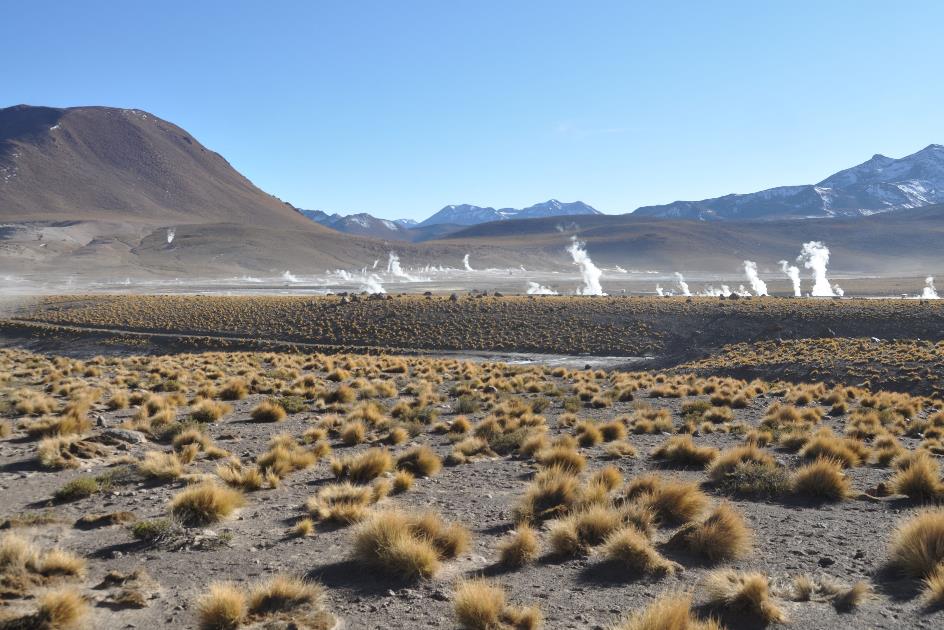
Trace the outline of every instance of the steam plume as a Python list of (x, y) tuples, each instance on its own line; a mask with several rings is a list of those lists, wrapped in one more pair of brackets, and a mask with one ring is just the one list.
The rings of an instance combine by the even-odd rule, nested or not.
[(288, 282), (295, 283), (299, 282), (298, 278), (287, 269), (282, 275), (282, 279)]
[(814, 283), (811, 294), (815, 297), (832, 297), (836, 295), (834, 288), (830, 285), (826, 273), (830, 254), (829, 250), (822, 242), (811, 241), (804, 244), (797, 262), (802, 262), (805, 268), (812, 270)]
[(391, 251), (388, 257), (387, 272), (396, 277), (404, 279), (411, 282), (416, 281), (416, 279), (405, 272), (400, 265), (400, 260), (398, 256), (395, 252)]
[(533, 281), (528, 281), (527, 295), (558, 295), (558, 292), (551, 289)]
[(576, 292), (581, 295), (605, 295), (600, 284), (601, 270), (595, 266), (588, 255), (583, 243), (579, 241), (573, 236), (567, 250), (571, 254), (574, 263), (580, 267), (581, 274), (583, 282), (583, 287)]
[(799, 268), (790, 264), (785, 260), (781, 260), (779, 263), (784, 274), (788, 276), (792, 283), (794, 293), (794, 297), (801, 297), (801, 285)]
[(168, 228), (166, 236), (166, 240), (167, 244), (171, 244), (173, 241), (175, 237), (175, 229), (173, 228)]
[(463, 259), (463, 263), (465, 271), (474, 271), (469, 262), (469, 257), (471, 256), (467, 253), (466, 252)]
[(758, 277), (757, 267), (756, 263), (745, 259), (744, 264), (745, 273), (750, 283), (752, 289), (757, 296), (767, 296), (768, 294), (766, 283)]
[(939, 299), (939, 296), (934, 285), (934, 280), (933, 276), (929, 276), (925, 278), (926, 285), (923, 290), (921, 298), (925, 299)]
[(375, 274), (365, 274), (359, 290), (362, 292), (366, 292), (372, 294), (382, 294), (386, 292), (382, 285), (379, 277)]
[(675, 272), (679, 289), (684, 296), (692, 296), (688, 285), (685, 281), (683, 275), (679, 272)]
[(657, 284), (656, 289), (657, 296), (664, 297), (665, 295), (664, 289), (660, 286), (662, 285)]

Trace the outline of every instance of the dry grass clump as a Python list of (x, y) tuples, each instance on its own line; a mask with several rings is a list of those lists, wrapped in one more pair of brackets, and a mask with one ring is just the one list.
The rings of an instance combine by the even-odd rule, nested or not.
[(400, 494), (409, 490), (414, 483), (415, 477), (411, 472), (404, 470), (399, 470), (394, 474), (393, 483), (393, 494)]
[(902, 467), (891, 479), (888, 483), (889, 489), (894, 493), (905, 495), (912, 499), (920, 501), (935, 501), (944, 497), (944, 484), (941, 480), (940, 467), (936, 460), (925, 452), (918, 452), (911, 458), (901, 461)]
[(822, 429), (815, 434), (803, 447), (800, 451), (800, 455), (806, 459), (813, 460), (820, 458), (826, 458), (840, 461), (844, 467), (853, 467), (861, 464), (869, 458), (869, 448), (861, 441), (851, 438), (840, 438), (836, 436), (828, 429)]
[(604, 452), (607, 457), (613, 459), (631, 458), (636, 457), (637, 453), (635, 448), (628, 441), (622, 440), (618, 440), (607, 444), (604, 448)]
[(652, 452), (652, 457), (679, 466), (704, 466), (710, 463), (717, 457), (719, 452), (717, 448), (696, 445), (690, 435), (677, 435), (669, 438), (661, 445)]
[(210, 585), (208, 592), (201, 597), (197, 604), (197, 612), (200, 630), (234, 630), (240, 626), (246, 618), (248, 606), (246, 594), (235, 585), (230, 583), (215, 583)]
[(349, 479), (352, 483), (363, 484), (368, 483), (383, 474), (392, 470), (394, 466), (394, 461), (389, 451), (383, 448), (371, 448), (359, 454), (340, 459), (336, 459), (331, 462), (332, 471), (338, 479)]
[(567, 469), (559, 467), (552, 467), (539, 471), (527, 488), (524, 495), (520, 500), (514, 511), (516, 522), (534, 522), (562, 516), (568, 513), (580, 498), (581, 494), (580, 482), (574, 473)]
[(792, 490), (795, 494), (809, 498), (833, 501), (840, 501), (850, 497), (852, 493), (849, 481), (843, 471), (843, 465), (839, 461), (823, 457), (803, 466), (794, 472), (790, 481)]
[(248, 386), (245, 380), (241, 379), (232, 379), (217, 391), (217, 395), (221, 400), (230, 401), (242, 400), (248, 396), (249, 390)]
[(430, 577), (438, 571), (441, 561), (455, 557), (468, 547), (469, 532), (459, 524), (445, 524), (437, 514), (429, 513), (419, 516), (398, 511), (380, 511), (372, 514), (358, 526), (354, 536), (354, 557), (359, 561), (386, 574), (407, 579)]
[(433, 476), (441, 470), (442, 466), (442, 461), (436, 453), (428, 445), (421, 445), (413, 448), (398, 456), (395, 465), (396, 469), (409, 472), (416, 476), (427, 477)]
[(316, 463), (328, 451), (326, 442), (317, 442), (308, 448), (300, 444), (292, 437), (286, 434), (280, 434), (272, 438), (269, 443), (269, 449), (257, 457), (256, 463), (261, 473), (272, 481), (276, 481), (284, 478), (294, 472), (307, 469)]
[(925, 604), (928, 608), (937, 609), (944, 608), (944, 563), (942, 563), (922, 580), (924, 588), (922, 596)]
[(12, 630), (68, 630), (80, 627), (89, 610), (86, 600), (75, 589), (61, 589), (43, 594), (39, 599), (36, 612), (19, 616), (13, 616), (5, 615), (0, 618), (0, 628)]
[[(359, 421), (352, 421), (344, 424), (339, 431), (339, 437), (344, 445), (351, 446), (365, 442), (367, 429), (363, 422)], [(405, 439), (400, 433), (394, 434), (395, 429), (400, 429), (403, 433), (407, 433), (401, 428), (398, 427), (391, 430), (390, 443), (398, 443), (397, 440), (402, 441)]]
[(148, 451), (137, 465), (137, 469), (140, 474), (146, 478), (164, 481), (174, 480), (182, 476), (184, 472), (183, 464), (178, 456), (176, 452)]
[(266, 477), (258, 466), (243, 466), (239, 461), (235, 459), (220, 465), (216, 469), (216, 474), (226, 483), (231, 486), (247, 491), (252, 491), (262, 489)]
[(944, 509), (922, 511), (916, 516), (901, 524), (894, 533), (889, 548), (889, 564), (911, 577), (921, 579), (928, 579), (936, 585), (940, 567), (944, 562)]
[(325, 485), (319, 490), (317, 494), (306, 501), (306, 508), (311, 515), (321, 521), (331, 521), (341, 523), (352, 523), (360, 521), (368, 514), (369, 507), (384, 497), (386, 493), (382, 484), (374, 487), (363, 485), (356, 485), (348, 482)]
[(531, 526), (521, 523), (499, 545), (499, 560), (502, 565), (510, 567), (520, 567), (535, 560), (539, 550), (539, 542), (537, 533)]
[(635, 411), (629, 426), (630, 433), (639, 434), (669, 433), (673, 431), (673, 425), (671, 415), (668, 410), (663, 408), (657, 409), (649, 407), (639, 407)]
[(57, 548), (43, 552), (25, 538), (15, 534), (6, 534), (0, 540), (0, 592), (7, 596), (23, 596), (33, 587), (39, 585), (48, 585), (59, 580), (84, 577), (86, 569), (86, 561), (72, 552)]
[(83, 460), (88, 460), (105, 457), (111, 453), (110, 448), (98, 443), (73, 435), (71, 436), (43, 438), (37, 445), (36, 456), (41, 466), (45, 468), (56, 469), (74, 468), (79, 466)]
[(694, 483), (671, 479), (667, 479), (657, 475), (646, 475), (630, 480), (621, 491), (621, 501), (628, 503), (635, 503), (649, 509), (660, 523), (669, 525), (686, 523), (700, 516), (708, 504), (708, 498)]
[(91, 431), (92, 425), (85, 412), (65, 412), (59, 417), (45, 416), (26, 425), (25, 430), (30, 437), (36, 439), (60, 436), (83, 435)]
[(250, 415), (251, 419), (255, 422), (273, 423), (285, 421), (287, 415), (285, 409), (279, 404), (270, 400), (264, 400), (257, 405), (251, 410)]
[(225, 403), (208, 399), (202, 399), (193, 406), (190, 413), (190, 419), (195, 422), (204, 423), (210, 423), (217, 422), (233, 410), (231, 405)]
[(840, 612), (848, 612), (859, 605), (870, 596), (872, 589), (865, 581), (859, 581), (851, 586), (845, 585), (834, 579), (826, 576), (815, 578), (805, 575), (800, 575), (793, 578), (790, 596), (794, 601), (828, 601)]
[(459, 465), (470, 461), (474, 458), (481, 457), (493, 457), (497, 454), (490, 448), (489, 444), (485, 439), (477, 437), (469, 436), (456, 443), (445, 462), (450, 465)]
[(683, 567), (663, 557), (654, 547), (646, 535), (633, 526), (628, 526), (617, 530), (610, 534), (603, 542), (601, 553), (608, 561), (636, 574), (673, 574)]
[(482, 578), (461, 580), (457, 585), (453, 598), (453, 608), (460, 627), (469, 630), (536, 630), (541, 627), (542, 617), (539, 609), (535, 606), (523, 607), (509, 606), (504, 589), (498, 584)]
[(217, 484), (211, 481), (207, 481), (184, 489), (173, 497), (170, 503), (171, 512), (182, 524), (194, 526), (203, 526), (217, 522), (229, 516), (238, 508), (245, 504), (245, 499), (242, 493), (237, 490)]
[(733, 472), (738, 465), (744, 463), (751, 463), (769, 467), (776, 467), (776, 461), (770, 453), (752, 444), (748, 444), (723, 451), (719, 455), (707, 469), (708, 478), (713, 481), (720, 482), (729, 474)]
[(741, 573), (731, 569), (720, 569), (708, 574), (704, 583), (708, 603), (711, 607), (757, 616), (763, 623), (780, 622), (786, 621), (786, 615), (770, 598), (768, 577), (760, 573)]
[(556, 446), (552, 446), (536, 453), (536, 459), (540, 465), (546, 468), (557, 468), (577, 474), (583, 471), (586, 465), (586, 458), (580, 453), (573, 448), (565, 445), (560, 445)]
[(624, 525), (621, 516), (617, 510), (605, 505), (591, 505), (554, 522), (550, 527), (549, 536), (550, 545), (555, 554), (562, 556), (567, 556), (586, 552), (592, 547), (602, 544), (609, 535)]
[(670, 594), (661, 596), (642, 611), (637, 611), (614, 626), (612, 630), (723, 630), (722, 626), (714, 620), (702, 621), (693, 615), (691, 596), (684, 594)]
[(670, 545), (679, 546), (694, 554), (701, 556), (712, 562), (718, 562), (742, 558), (749, 554), (752, 546), (753, 536), (743, 517), (734, 507), (727, 503), (722, 503), (703, 521), (686, 525), (673, 535), (669, 542)]

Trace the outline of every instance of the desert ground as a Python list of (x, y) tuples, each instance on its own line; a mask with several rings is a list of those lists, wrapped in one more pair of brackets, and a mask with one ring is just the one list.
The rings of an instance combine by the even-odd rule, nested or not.
[(0, 332), (0, 628), (621, 628), (931, 628), (944, 624), (944, 480), (944, 402), (938, 381), (944, 338), (938, 301), (512, 296), (423, 296), (55, 296), (4, 303)]

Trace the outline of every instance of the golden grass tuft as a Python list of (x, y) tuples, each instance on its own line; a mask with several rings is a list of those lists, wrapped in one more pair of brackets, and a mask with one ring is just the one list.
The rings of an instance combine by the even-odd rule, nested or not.
[(276, 575), (251, 589), (248, 600), (248, 611), (250, 615), (268, 615), (273, 613), (290, 611), (297, 608), (308, 606), (321, 606), (324, 600), (324, 588), (319, 584), (284, 575)]
[(611, 562), (636, 574), (673, 574), (683, 567), (663, 557), (654, 547), (646, 535), (630, 525), (617, 530), (608, 536), (604, 542), (601, 552), (605, 558)]
[(503, 540), (499, 543), (499, 561), (502, 565), (510, 567), (521, 567), (533, 561), (538, 557), (539, 543), (537, 532), (529, 525), (521, 524)]
[(611, 507), (600, 505), (592, 505), (555, 522), (550, 526), (549, 539), (550, 545), (554, 553), (561, 556), (568, 556), (586, 552), (592, 547), (602, 544), (607, 537), (623, 525), (620, 513)]
[(394, 461), (389, 451), (383, 448), (371, 448), (359, 454), (341, 459), (333, 460), (331, 464), (332, 470), (338, 479), (348, 479), (354, 483), (363, 484), (368, 483), (383, 474), (392, 470), (394, 465)]
[(442, 461), (436, 453), (428, 445), (420, 445), (409, 450), (397, 457), (396, 462), (396, 469), (409, 472), (416, 476), (425, 477), (429, 477), (434, 475), (440, 471), (442, 467)]
[(688, 524), (673, 535), (668, 544), (679, 546), (712, 562), (719, 562), (743, 558), (751, 552), (753, 535), (740, 513), (728, 503), (722, 503), (702, 522)]
[(897, 472), (888, 483), (889, 489), (894, 493), (905, 495), (912, 499), (920, 501), (934, 501), (944, 497), (944, 485), (941, 481), (939, 464), (927, 452), (919, 452), (909, 461), (907, 466)]
[(670, 525), (686, 523), (700, 516), (708, 505), (708, 498), (695, 483), (672, 479), (666, 479), (657, 475), (647, 475), (632, 479), (623, 488), (624, 500), (634, 500), (644, 507), (649, 508), (660, 523)]
[(391, 510), (373, 513), (359, 525), (354, 535), (354, 557), (359, 561), (386, 574), (408, 579), (430, 577), (437, 572), (442, 560), (453, 558), (468, 546), (469, 535), (467, 530), (457, 524), (445, 524), (438, 515), (431, 513), (416, 515)]
[(922, 598), (926, 607), (933, 609), (937, 609), (944, 608), (944, 563), (941, 563), (930, 573), (923, 579), (923, 587)]
[(851, 496), (852, 492), (849, 481), (843, 470), (843, 464), (837, 460), (825, 458), (819, 458), (814, 461), (801, 467), (793, 473), (790, 482), (792, 491), (798, 495), (814, 499), (832, 501), (841, 501)]
[(170, 503), (170, 509), (175, 518), (187, 525), (201, 526), (215, 523), (229, 516), (238, 508), (245, 504), (245, 499), (242, 493), (237, 490), (209, 481), (186, 488), (174, 496)]
[(514, 511), (515, 522), (538, 521), (565, 515), (578, 501), (580, 494), (580, 487), (579, 480), (571, 471), (558, 467), (553, 467), (539, 471), (527, 488)]
[(539, 464), (546, 468), (559, 468), (577, 474), (583, 471), (586, 466), (586, 458), (572, 447), (562, 445), (560, 446), (553, 446), (536, 453), (536, 458)]
[(728, 610), (756, 616), (765, 623), (786, 621), (786, 615), (771, 599), (767, 575), (753, 572), (743, 573), (730, 569), (721, 569), (709, 573), (706, 577), (704, 583), (708, 605), (714, 608)]
[(247, 598), (244, 592), (236, 586), (230, 583), (215, 583), (210, 585), (208, 592), (201, 597), (197, 604), (198, 621), (201, 630), (234, 630), (242, 624), (246, 617), (248, 611)]
[(38, 609), (32, 620), (36, 622), (34, 626), (24, 626), (28, 628), (55, 630), (67, 630), (78, 627), (89, 613), (89, 607), (86, 601), (75, 589), (61, 589), (43, 594), (39, 599)]
[(652, 452), (652, 457), (679, 466), (704, 466), (710, 463), (717, 457), (719, 452), (717, 448), (696, 445), (691, 435), (679, 435), (669, 437), (666, 441)]
[(183, 464), (177, 454), (173, 452), (148, 451), (137, 465), (137, 469), (140, 474), (146, 478), (166, 481), (179, 478), (184, 472)]
[(251, 419), (255, 422), (266, 423), (276, 423), (284, 421), (287, 416), (285, 409), (279, 403), (269, 400), (264, 400), (257, 405), (251, 410), (250, 415)]
[(667, 594), (661, 596), (643, 610), (634, 613), (619, 622), (612, 630), (723, 630), (721, 625), (713, 620), (702, 621), (693, 615), (691, 596), (686, 594)]
[(533, 606), (521, 608), (509, 606), (504, 589), (497, 583), (481, 578), (474, 578), (458, 581), (453, 598), (453, 608), (460, 627), (469, 630), (537, 630), (541, 624), (541, 615), (539, 609)]
[(944, 561), (944, 508), (924, 511), (900, 525), (893, 534), (889, 549), (889, 564), (913, 578), (926, 578), (936, 571)]
[(712, 463), (707, 470), (709, 479), (716, 482), (720, 481), (735, 470), (739, 464), (746, 462), (766, 466), (776, 466), (776, 462), (770, 453), (752, 444), (748, 444), (723, 451)]

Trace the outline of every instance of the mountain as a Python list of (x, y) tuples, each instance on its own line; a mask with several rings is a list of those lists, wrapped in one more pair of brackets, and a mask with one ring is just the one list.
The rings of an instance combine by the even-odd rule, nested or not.
[(748, 194), (735, 194), (699, 201), (679, 201), (665, 205), (640, 207), (633, 214), (638, 216), (680, 219), (713, 220), (752, 219), (772, 220), (779, 219), (802, 219), (824, 217), (861, 216), (902, 209), (913, 208), (944, 202), (944, 146), (933, 144), (900, 160), (877, 154), (866, 162), (831, 175), (817, 184), (779, 187)]
[(299, 210), (303, 215), (320, 224), (344, 233), (383, 239), (388, 239), (408, 241), (413, 240), (407, 227), (398, 222), (374, 217), (366, 213), (359, 213), (348, 215), (343, 215), (336, 213), (331, 215), (319, 210)]
[(183, 129), (142, 110), (99, 107), (76, 107), (63, 109), (20, 105), (0, 110), (0, 218), (5, 221), (22, 220), (103, 220), (142, 225), (161, 225), (229, 222), (292, 229), (310, 229), (310, 223), (289, 205), (255, 187), (220, 155), (206, 148)]
[(518, 252), (523, 257), (543, 259), (546, 267), (552, 264), (569, 265), (569, 256), (563, 252), (572, 235), (586, 243), (587, 252), (598, 266), (640, 270), (679, 271), (689, 274), (726, 273), (740, 275), (745, 258), (757, 262), (762, 273), (779, 274), (778, 260), (795, 261), (804, 242), (824, 241), (831, 251), (830, 270), (838, 273), (888, 275), (893, 274), (924, 275), (944, 272), (944, 258), (939, 244), (944, 241), (944, 204), (864, 216), (841, 216), (800, 221), (787, 219), (765, 221), (749, 220), (702, 221), (655, 218), (635, 214), (586, 216), (572, 222), (562, 234), (558, 217), (482, 224), (458, 230), (435, 243), (453, 243), (459, 250), (487, 246)]
[(418, 225), (427, 226), (438, 224), (473, 225), (495, 221), (503, 221), (515, 219), (538, 218), (556, 216), (587, 215), (603, 214), (583, 202), (562, 203), (553, 199), (523, 209), (482, 207), (467, 204), (451, 205), (445, 207)]

